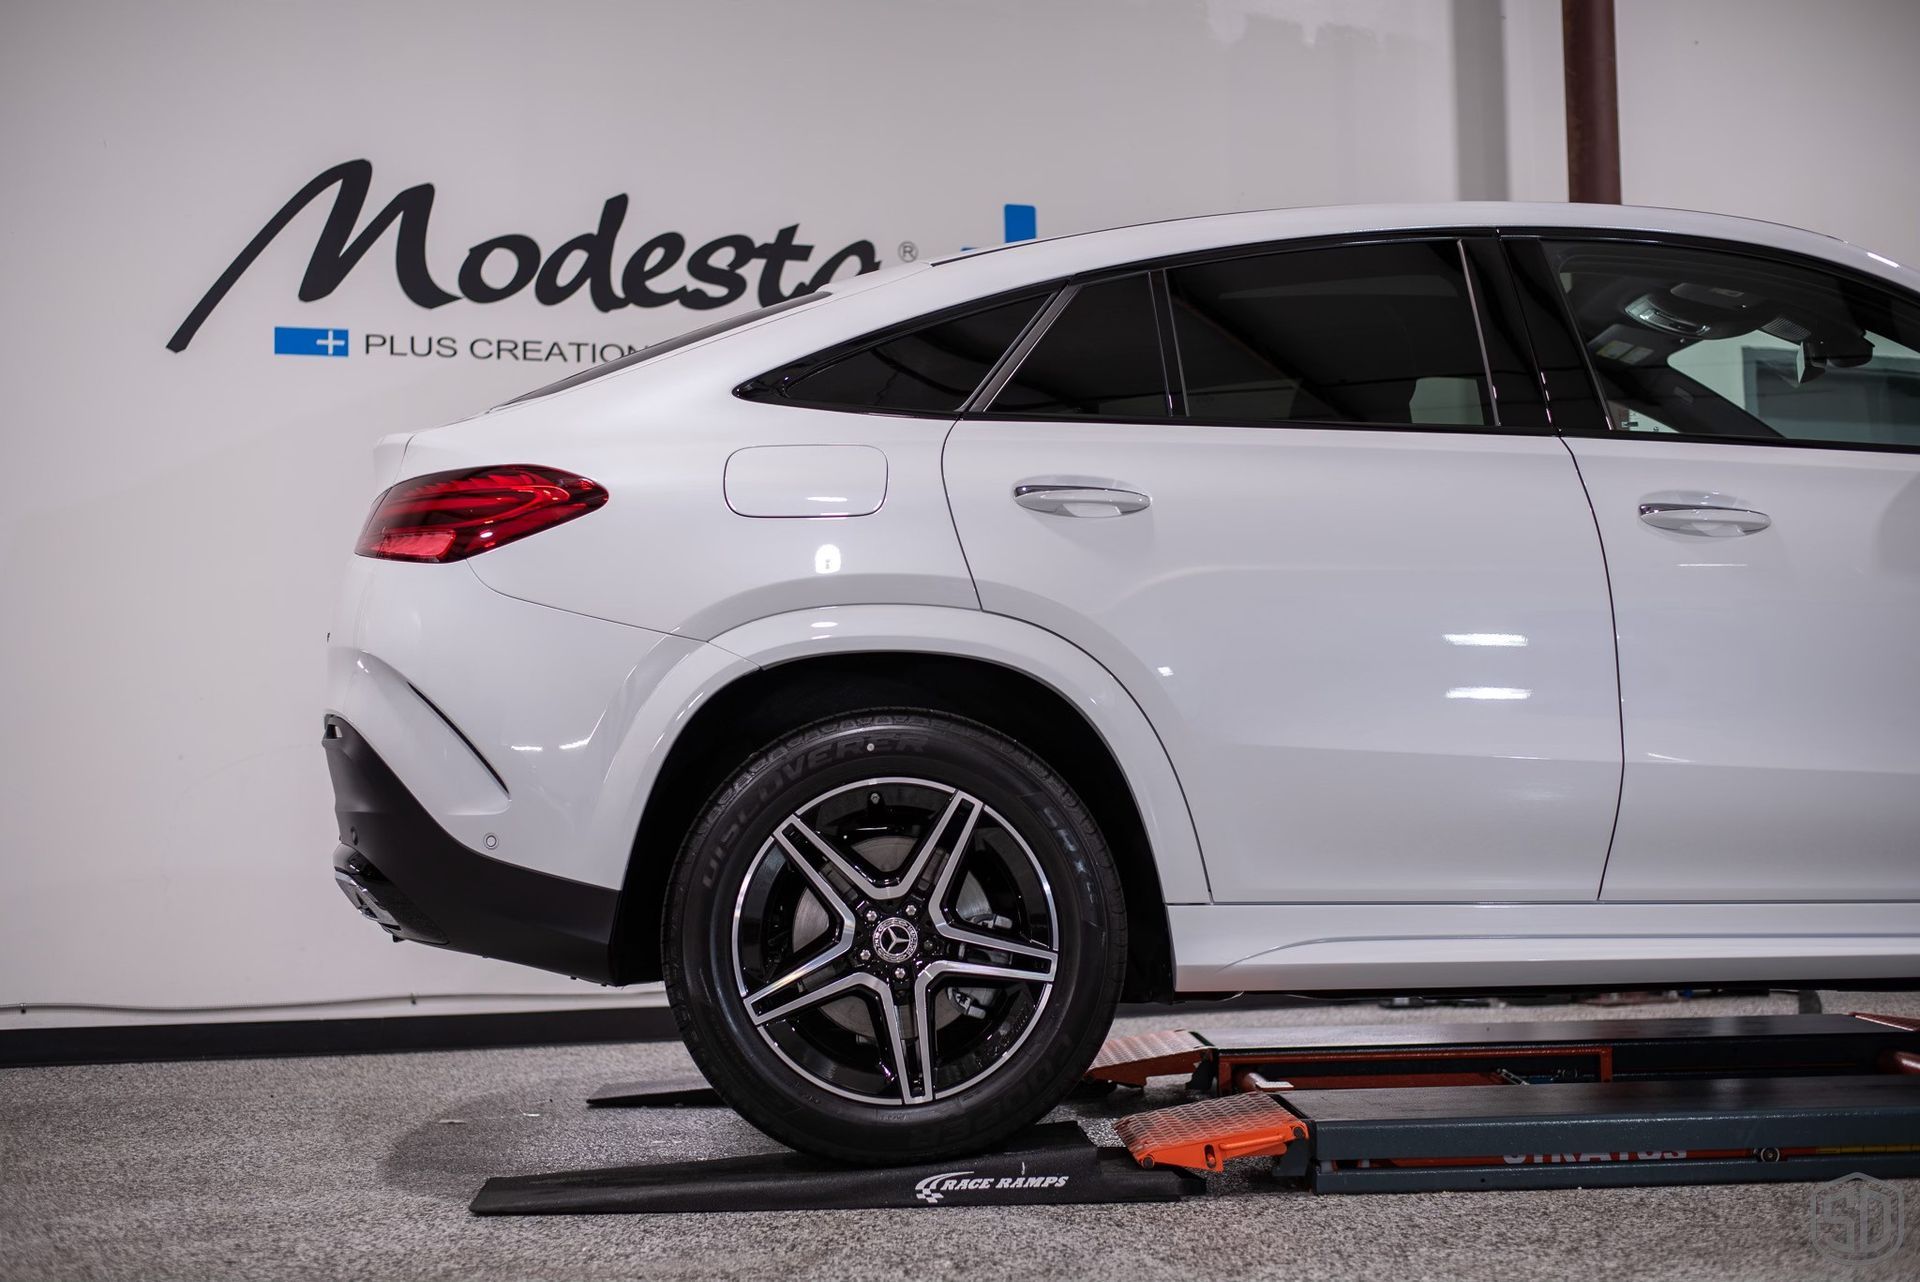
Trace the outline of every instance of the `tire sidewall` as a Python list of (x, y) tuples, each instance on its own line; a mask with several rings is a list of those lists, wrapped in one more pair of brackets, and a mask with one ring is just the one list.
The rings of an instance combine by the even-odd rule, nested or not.
[[(993, 1142), (1052, 1106), (1083, 1070), (1112, 1013), (1125, 954), (1113, 956), (1112, 870), (1097, 828), (1058, 776), (986, 728), (935, 716), (902, 713), (840, 719), (810, 727), (756, 758), (711, 804), (683, 850), (668, 915), (669, 986), (680, 990), (675, 1006), (703, 1069), (734, 1106), (777, 1137), (816, 1151), (857, 1151), (868, 1158), (906, 1160), (928, 1153)], [(948, 1098), (910, 1107), (864, 1103), (823, 1088), (789, 1065), (754, 1027), (736, 990), (732, 915), (743, 878), (780, 821), (833, 788), (892, 776), (923, 778), (962, 789), (984, 801), (1027, 842), (1050, 886), (1059, 928), (1055, 986), (1017, 1050), (984, 1079)]]

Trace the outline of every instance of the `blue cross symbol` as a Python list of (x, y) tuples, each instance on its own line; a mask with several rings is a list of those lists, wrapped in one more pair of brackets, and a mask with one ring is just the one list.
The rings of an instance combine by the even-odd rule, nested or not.
[(274, 330), (274, 351), (276, 355), (317, 356), (343, 358), (350, 354), (350, 331), (342, 328), (328, 328), (276, 326)]

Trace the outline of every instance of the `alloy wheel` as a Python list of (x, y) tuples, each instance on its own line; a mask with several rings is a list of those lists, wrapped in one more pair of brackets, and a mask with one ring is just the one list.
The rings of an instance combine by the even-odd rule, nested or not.
[(906, 1106), (951, 1097), (990, 1077), (1017, 1052), (1050, 997), (1059, 968), (1059, 928), (1052, 888), (1026, 840), (994, 809), (961, 788), (924, 778), (886, 777), (845, 785), (815, 797), (779, 821), (753, 858), (736, 899), (731, 940), (737, 994), (758, 1034), (794, 1071), (837, 1095), (879, 1105)]

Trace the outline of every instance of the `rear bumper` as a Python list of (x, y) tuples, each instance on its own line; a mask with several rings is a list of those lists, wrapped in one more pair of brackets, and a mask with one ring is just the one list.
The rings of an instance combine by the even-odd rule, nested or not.
[(395, 936), (604, 983), (612, 981), (610, 946), (619, 892), (504, 862), (464, 845), (442, 828), (352, 725), (338, 716), (327, 716), (324, 744), (333, 785), (340, 844), (334, 855), (335, 880), (356, 908)]

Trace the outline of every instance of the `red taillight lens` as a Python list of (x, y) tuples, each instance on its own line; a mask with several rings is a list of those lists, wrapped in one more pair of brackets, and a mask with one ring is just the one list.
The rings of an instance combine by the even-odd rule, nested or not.
[(403, 481), (380, 495), (354, 549), (358, 555), (406, 561), (445, 562), (465, 559), (591, 512), (606, 502), (608, 492), (589, 479), (543, 467), (516, 465), (431, 474)]

